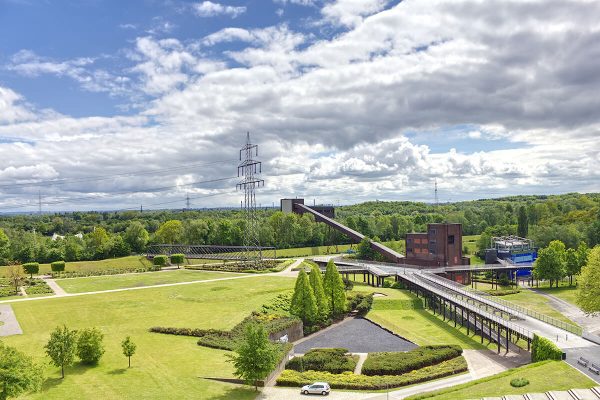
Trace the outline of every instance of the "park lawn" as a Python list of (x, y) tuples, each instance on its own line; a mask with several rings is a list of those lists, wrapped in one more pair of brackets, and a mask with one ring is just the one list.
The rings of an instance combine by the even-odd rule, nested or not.
[[(126, 257), (114, 258), (96, 261), (87, 261), (67, 262), (65, 269), (66, 271), (87, 272), (92, 272), (112, 269), (113, 270), (133, 268), (142, 268), (151, 266), (151, 262), (144, 256), (128, 256)], [(40, 274), (45, 274), (51, 272), (50, 264), (40, 264)], [(4, 277), (5, 273), (2, 267), (0, 267), (0, 275)]]
[(577, 307), (578, 307), (577, 302), (578, 288), (575, 286), (562, 286), (549, 288), (548, 282), (544, 286), (540, 285), (538, 289), (543, 292), (557, 297)]
[[(564, 362), (560, 361), (545, 361), (509, 370), (502, 373), (445, 389), (408, 397), (407, 400), (427, 399), (448, 400), (471, 399), (489, 397), (501, 397), (507, 395), (518, 395), (518, 394), (547, 392), (552, 390), (563, 391), (574, 388), (590, 388), (598, 385), (586, 376)], [(520, 388), (515, 388), (510, 385), (510, 381), (516, 378), (525, 378), (529, 380), (529, 384)]]
[(183, 282), (199, 281), (211, 279), (225, 278), (235, 276), (239, 276), (244, 274), (202, 271), (196, 271), (180, 269), (180, 270), (156, 272), (137, 273), (118, 275), (57, 279), (56, 282), (60, 286), (68, 293), (77, 293), (97, 291), (138, 287)]
[[(509, 301), (521, 306), (559, 320), (576, 325), (576, 323), (566, 317), (552, 306), (548, 299), (542, 295), (530, 290), (520, 287), (520, 293), (512, 294), (499, 297), (501, 299)], [(477, 282), (476, 287), (479, 290), (487, 290), (491, 289), (491, 284), (485, 283)], [(506, 287), (506, 289), (510, 289), (510, 287)]]
[[(5, 343), (31, 355), (44, 366), (46, 380), (41, 392), (20, 397), (24, 399), (90, 399), (253, 399), (256, 395), (253, 389), (202, 379), (206, 377), (233, 377), (233, 366), (225, 360), (227, 352), (198, 346), (195, 338), (148, 333), (148, 327), (160, 326), (230, 329), (250, 313), (280, 294), (292, 290), (294, 282), (292, 278), (253, 276), (245, 279), (204, 283), (72, 297), (55, 298), (11, 304), (25, 334), (2, 338)], [(49, 364), (43, 348), (52, 330), (61, 323), (76, 329), (96, 326), (103, 331), (106, 352), (97, 367), (85, 367), (78, 364), (66, 370), (66, 379), (60, 379), (60, 369)], [(132, 369), (127, 369), (127, 359), (122, 355), (120, 343), (128, 334), (137, 345), (137, 351), (132, 360)]]
[(487, 341), (482, 345), (479, 341), (479, 337), (467, 336), (466, 329), (455, 328), (448, 323), (422, 308), (412, 308), (410, 303), (418, 297), (405, 290), (386, 288), (375, 288), (361, 284), (355, 284), (354, 291), (360, 291), (373, 292), (385, 294), (385, 297), (375, 297), (372, 309), (367, 313), (367, 318), (406, 339), (420, 346), (428, 345), (449, 344), (459, 345), (464, 349), (487, 349)]

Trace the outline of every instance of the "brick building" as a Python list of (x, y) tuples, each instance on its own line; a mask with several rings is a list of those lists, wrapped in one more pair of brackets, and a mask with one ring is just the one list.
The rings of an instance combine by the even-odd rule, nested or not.
[(462, 224), (440, 223), (428, 224), (427, 232), (423, 233), (408, 233), (406, 240), (406, 263), (423, 266), (444, 266), (465, 265), (469, 265), (469, 259), (462, 255)]

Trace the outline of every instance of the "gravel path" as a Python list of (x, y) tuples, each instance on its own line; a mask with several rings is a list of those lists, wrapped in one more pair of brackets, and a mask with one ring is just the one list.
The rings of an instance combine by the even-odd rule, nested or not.
[(0, 305), (0, 321), (4, 322), (0, 327), (0, 337), (13, 335), (22, 334), (23, 332), (20, 326), (12, 308), (10, 305)]
[(299, 354), (303, 354), (314, 348), (345, 348), (352, 353), (362, 353), (392, 351), (407, 351), (416, 348), (416, 345), (386, 330), (366, 319), (360, 318), (355, 318), (328, 329), (322, 331), (295, 345), (294, 352)]

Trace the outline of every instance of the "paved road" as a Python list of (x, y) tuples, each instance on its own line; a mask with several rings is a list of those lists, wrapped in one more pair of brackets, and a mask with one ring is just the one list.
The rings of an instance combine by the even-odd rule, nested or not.
[(4, 322), (0, 327), (0, 337), (5, 336), (9, 336), (13, 335), (22, 334), (23, 332), (20, 326), (12, 308), (10, 305), (0, 305), (0, 321)]

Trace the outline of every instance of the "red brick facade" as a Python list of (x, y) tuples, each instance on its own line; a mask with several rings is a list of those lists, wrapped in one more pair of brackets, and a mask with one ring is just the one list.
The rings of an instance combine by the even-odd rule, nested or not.
[(428, 228), (426, 233), (411, 233), (407, 234), (406, 245), (406, 263), (424, 266), (445, 266), (462, 265), (468, 263), (468, 259), (463, 259), (462, 252), (462, 228), (461, 224), (453, 224), (440, 223), (436, 224), (428, 224)]

